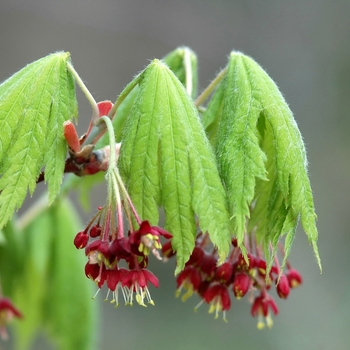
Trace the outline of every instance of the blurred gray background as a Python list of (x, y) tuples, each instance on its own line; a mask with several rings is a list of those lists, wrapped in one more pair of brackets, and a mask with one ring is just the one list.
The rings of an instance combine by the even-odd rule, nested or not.
[[(306, 143), (309, 162), (309, 169), (318, 217), (319, 247), (323, 265), (323, 275), (319, 273), (312, 250), (304, 233), (299, 229), (291, 254), (291, 264), (302, 272), (304, 279), (302, 287), (292, 292), (287, 301), (278, 300), (280, 311), (272, 330), (257, 331), (255, 319), (250, 316), (250, 306), (245, 299), (234, 303), (228, 314), (228, 324), (209, 315), (205, 304), (195, 314), (192, 309), (199, 301), (195, 296), (184, 303), (174, 297), (175, 285), (172, 261), (167, 265), (152, 263), (151, 268), (160, 278), (160, 289), (150, 289), (157, 306), (145, 309), (140, 307), (114, 309), (103, 303), (103, 314), (100, 320), (100, 337), (98, 349), (167, 349), (172, 350), (191, 349), (350, 349), (350, 268), (350, 231), (348, 222), (350, 215), (349, 182), (350, 178), (349, 144), (350, 115), (350, 0), (264, 0), (179, 0), (175, 1), (147, 0), (64, 0), (58, 1), (36, 0), (28, 1), (0, 0), (0, 77), (1, 81), (27, 64), (57, 50), (71, 51), (73, 64), (97, 100), (108, 99), (114, 101), (124, 86), (153, 58), (160, 58), (180, 45), (190, 46), (199, 56), (200, 89), (205, 87), (220, 69), (225, 66), (229, 52), (233, 49), (242, 51), (257, 60), (277, 83), (293, 111)], [(82, 133), (91, 114), (89, 105), (79, 92), (80, 129)], [(34, 349), (52, 349), (43, 339), (39, 339)], [(93, 203), (93, 208), (104, 202), (102, 196)], [(10, 343), (0, 343), (0, 349), (10, 349)], [(102, 292), (99, 299), (93, 302), (102, 303)]]

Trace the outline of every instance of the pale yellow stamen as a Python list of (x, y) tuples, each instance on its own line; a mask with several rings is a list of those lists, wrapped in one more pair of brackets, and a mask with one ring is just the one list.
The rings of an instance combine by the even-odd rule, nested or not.
[(271, 316), (269, 313), (266, 318), (264, 319), (266, 319), (266, 323), (268, 328), (271, 329), (273, 325), (273, 321)]
[(187, 291), (182, 295), (181, 300), (184, 302), (193, 295), (193, 287), (191, 283), (187, 283), (185, 280), (181, 285), (176, 291), (175, 294), (177, 298), (181, 295), (181, 292), (183, 288)]

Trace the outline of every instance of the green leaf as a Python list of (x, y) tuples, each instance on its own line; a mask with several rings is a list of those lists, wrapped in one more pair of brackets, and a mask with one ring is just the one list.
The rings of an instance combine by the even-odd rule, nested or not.
[(84, 267), (86, 259), (83, 253), (76, 250), (73, 241), (75, 235), (81, 226), (78, 219), (78, 215), (73, 207), (68, 200), (58, 200), (48, 211), (52, 239), (50, 255), (49, 268), (50, 273), (47, 277), (48, 288), (46, 301), (45, 305), (46, 315), (45, 319), (50, 332), (57, 341), (60, 349), (80, 349), (84, 350), (96, 348), (96, 309), (95, 311), (96, 304), (91, 299), (93, 292), (93, 285), (89, 279), (87, 279), (84, 273)]
[[(43, 281), (38, 281), (35, 271), (32, 270), (32, 262), (30, 258), (25, 261), (23, 248), (28, 241), (22, 242), (20, 238), (23, 238), (23, 232), (10, 221), (3, 230), (3, 238), (0, 247), (0, 274), (1, 278), (2, 294), (12, 300), (16, 308), (20, 310), (24, 318), (19, 320), (15, 319), (11, 326), (15, 327), (15, 333), (20, 333), (21, 337), (15, 337), (16, 349), (21, 350), (27, 349), (35, 335), (38, 327), (40, 316), (40, 312), (38, 312), (38, 300), (43, 292), (34, 286)], [(31, 249), (27, 245), (26, 250)]]
[[(21, 289), (17, 288), (13, 296), (14, 303), (22, 313), (23, 319), (16, 320), (14, 325), (15, 337), (15, 349), (20, 350), (25, 350), (30, 348), (30, 346), (39, 332), (42, 323), (43, 301), (45, 297), (46, 283), (45, 279), (33, 266), (33, 262), (29, 260), (23, 272), (24, 274), (21, 280)], [(33, 287), (34, 284), (37, 287)]]
[(85, 277), (84, 270), (85, 258), (83, 253), (76, 250), (73, 244), (74, 237), (80, 227), (78, 216), (69, 201), (61, 199), (47, 209), (47, 200), (40, 202), (39, 206), (32, 213), (31, 221), (21, 219), (10, 223), (3, 229), (5, 240), (0, 247), (0, 271), (5, 294), (11, 298), (16, 306), (23, 314), (23, 319), (14, 321), (15, 331), (15, 348), (19, 350), (28, 349), (35, 336), (44, 330), (48, 330), (61, 349), (95, 349), (96, 327), (96, 304), (90, 299), (94, 292), (92, 282)]
[(11, 221), (0, 233), (0, 272), (2, 292), (4, 296), (12, 296), (16, 287), (17, 281), (21, 274), (23, 267), (24, 263), (23, 254), (23, 250), (24, 246), (20, 239), (21, 232)]
[(235, 64), (234, 56), (231, 55), (226, 80), (226, 87), (223, 99), (222, 113), (218, 133), (216, 150), (221, 174), (227, 190), (231, 214), (234, 218), (235, 230), (239, 244), (242, 244), (246, 227), (246, 219), (250, 214), (250, 205), (254, 197), (255, 181), (257, 177), (261, 179), (266, 179), (266, 172), (265, 165), (266, 157), (259, 146), (258, 137), (256, 126), (260, 110), (260, 102), (252, 98), (253, 91), (245, 69), (238, 64)]
[(36, 186), (36, 181), (43, 167), (45, 167), (45, 180), (48, 184), (50, 203), (52, 203), (60, 188), (64, 167), (65, 158), (67, 149), (66, 142), (63, 136), (63, 122), (77, 114), (77, 105), (75, 97), (75, 90), (73, 78), (67, 69), (67, 63), (70, 57), (69, 53), (59, 52), (43, 58), (30, 64), (4, 82), (0, 86), (0, 127), (1, 131), (0, 146), (0, 192), (0, 227), (3, 227), (13, 214), (13, 212), (21, 206), (28, 190), (32, 194)]
[(208, 231), (213, 242), (218, 247), (221, 261), (228, 255), (230, 240), (229, 223), (223, 186), (219, 178), (214, 156), (198, 117), (197, 110), (180, 82), (167, 66), (155, 59), (142, 73), (139, 85), (139, 92), (123, 133), (119, 164), (120, 170), (127, 182), (130, 195), (141, 217), (157, 224), (159, 216), (158, 208), (163, 205), (166, 217), (165, 228), (173, 234), (173, 246), (177, 253), (177, 273), (183, 268), (193, 249), (196, 233), (195, 215), (198, 217), (202, 231)]
[[(40, 328), (42, 323), (43, 303), (46, 296), (46, 281), (50, 239), (50, 234), (42, 235), (46, 225), (50, 223), (45, 215), (36, 218), (34, 225), (29, 225), (23, 231), (19, 226), (17, 220), (10, 221), (3, 230), (4, 234), (4, 241), (0, 248), (0, 272), (2, 285), (4, 294), (12, 299), (16, 307), (20, 310), (24, 317), (19, 320), (14, 320), (15, 333), (21, 335), (15, 337), (16, 349), (27, 349)], [(43, 227), (43, 232), (39, 229)]]
[(238, 241), (241, 245), (247, 228), (247, 221), (250, 217), (248, 230), (257, 230), (257, 237), (264, 242), (266, 252), (271, 241), (273, 248), (270, 264), (276, 251), (279, 238), (286, 233), (284, 266), (293, 240), (299, 216), (301, 216), (303, 226), (312, 244), (320, 267), (320, 260), (317, 248), (317, 231), (315, 221), (316, 217), (311, 190), (306, 168), (307, 164), (304, 145), (291, 111), (275, 84), (262, 68), (252, 59), (234, 51), (230, 56), (227, 74), (215, 93), (209, 106), (213, 110), (205, 116), (205, 126), (217, 125), (213, 138), (216, 143), (216, 151), (221, 175), (228, 194), (229, 208), (234, 221)]
[(221, 118), (224, 100), (224, 96), (226, 88), (226, 79), (224, 78), (217, 88), (202, 116), (202, 120), (208, 139), (215, 149), (217, 140), (219, 127)]
[[(191, 82), (188, 87), (192, 92), (192, 96), (195, 97), (197, 93), (198, 78), (197, 77), (197, 57), (193, 51), (186, 47), (179, 47), (164, 57), (162, 61), (168, 65), (184, 86), (186, 86), (188, 79), (192, 77)], [(123, 130), (125, 126), (126, 120), (130, 114), (132, 107), (139, 92), (139, 88), (137, 84), (127, 95), (118, 107), (116, 115), (113, 121), (113, 125), (115, 134), (116, 142), (120, 142), (121, 140)], [(96, 175), (93, 180), (88, 176), (77, 179), (76, 183), (79, 184), (77, 189), (80, 193), (79, 198), (81, 203), (84, 208), (87, 208), (88, 199), (88, 195), (93, 187), (103, 181), (104, 177)], [(108, 132), (97, 142), (96, 147), (97, 149), (101, 148), (109, 144)], [(131, 82), (124, 90), (119, 97), (121, 97), (131, 83)]]

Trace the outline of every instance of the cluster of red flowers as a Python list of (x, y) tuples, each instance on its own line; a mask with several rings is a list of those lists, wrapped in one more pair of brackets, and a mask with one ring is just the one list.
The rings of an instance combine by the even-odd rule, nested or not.
[[(219, 312), (223, 312), (223, 318), (226, 322), (226, 312), (231, 306), (231, 293), (237, 300), (248, 294), (252, 304), (251, 315), (258, 318), (257, 328), (261, 329), (265, 327), (265, 323), (270, 328), (273, 324), (271, 313), (277, 315), (278, 308), (272, 296), (268, 292), (274, 284), (279, 297), (283, 299), (287, 298), (291, 289), (302, 283), (302, 278), (298, 271), (294, 269), (287, 263), (287, 272), (281, 275), (277, 258), (268, 275), (266, 262), (260, 248), (256, 246), (254, 251), (248, 249), (248, 262), (244, 257), (241, 250), (237, 245), (237, 240), (232, 240), (232, 252), (226, 262), (218, 266), (218, 257), (215, 249), (209, 248), (213, 251), (208, 253), (208, 246), (211, 247), (207, 235), (198, 234), (196, 241), (196, 246), (185, 268), (177, 277), (177, 287), (176, 296), (179, 297), (182, 293), (182, 300), (186, 301), (193, 293), (197, 293), (202, 300), (195, 309), (204, 303), (209, 304), (209, 313), (215, 313), (215, 318), (218, 317)], [(173, 255), (170, 242), (162, 248), (164, 256), (169, 257)]]
[[(125, 304), (132, 305), (134, 296), (139, 305), (145, 306), (145, 298), (149, 304), (154, 304), (147, 286), (150, 281), (157, 288), (159, 284), (157, 277), (153, 273), (146, 269), (148, 265), (148, 256), (151, 251), (158, 259), (161, 259), (158, 250), (162, 248), (160, 241), (161, 236), (167, 239), (172, 238), (171, 234), (159, 227), (150, 225), (148, 221), (143, 221), (139, 223), (139, 229), (128, 232), (128, 237), (124, 237), (118, 227), (112, 228), (108, 219), (111, 215), (110, 208), (99, 208), (100, 212), (87, 227), (84, 231), (79, 232), (76, 236), (74, 242), (76, 248), (81, 249), (85, 248), (85, 253), (88, 259), (85, 269), (86, 276), (96, 282), (99, 289), (106, 283), (108, 290), (107, 299), (111, 291), (113, 296), (111, 302), (119, 306), (118, 295), (118, 290), (121, 290), (124, 298)], [(120, 267), (119, 263), (123, 260), (128, 268)], [(104, 216), (104, 225), (100, 226), (100, 220)], [(93, 222), (97, 219), (97, 223)]]

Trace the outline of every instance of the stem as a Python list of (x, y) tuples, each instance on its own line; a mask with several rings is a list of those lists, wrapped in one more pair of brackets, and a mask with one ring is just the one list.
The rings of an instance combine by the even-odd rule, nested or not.
[(107, 207), (107, 211), (105, 219), (105, 224), (103, 226), (104, 230), (103, 235), (103, 241), (108, 242), (109, 233), (111, 229), (111, 224), (110, 220), (111, 216), (111, 208), (109, 207)]
[(92, 124), (96, 124), (99, 119), (99, 112), (97, 104), (94, 98), (74, 68), (69, 61), (68, 63), (67, 61), (67, 67), (68, 69), (74, 77), (77, 83), (86, 97), (92, 107), (93, 112), (92, 119)]
[[(285, 257), (285, 252), (283, 247), (281, 243), (279, 241), (278, 246), (283, 258)], [(287, 259), (286, 261), (286, 265), (287, 269), (291, 269), (291, 265)]]
[(121, 199), (119, 191), (119, 188), (117, 180), (115, 176), (116, 168), (116, 157), (115, 136), (113, 126), (111, 119), (107, 116), (102, 116), (99, 120), (104, 122), (108, 131), (109, 140), (110, 148), (110, 158), (107, 173), (108, 179), (109, 177), (108, 186), (109, 200), (112, 201), (112, 193), (116, 194), (115, 195), (116, 207), (117, 211), (118, 223), (118, 238), (124, 237), (123, 219), (122, 214)]
[(127, 216), (128, 224), (129, 222), (130, 232), (133, 233), (134, 231), (134, 226), (131, 215), (130, 209), (128, 205), (125, 205), (125, 202), (123, 202), (123, 206)]
[[(126, 192), (126, 197), (125, 196), (125, 188), (123, 187), (123, 183), (120, 178), (119, 173), (117, 168), (115, 168), (114, 171), (114, 178), (113, 178), (116, 182), (116, 186), (120, 186), (121, 189), (123, 193), (121, 194), (124, 196), (122, 200), (123, 202), (123, 206), (126, 213), (130, 228), (131, 232), (135, 231), (134, 230), (133, 221), (132, 223), (131, 214), (130, 208), (132, 207), (132, 203), (130, 206), (130, 201), (127, 197), (128, 197)], [(138, 218), (136, 213), (135, 217)]]
[(139, 225), (141, 224), (141, 220), (137, 213), (136, 209), (133, 204), (126, 188), (120, 176), (118, 169), (115, 170), (115, 175), (120, 186), (126, 199), (127, 199), (128, 203), (130, 206), (138, 224)]
[(208, 86), (198, 97), (195, 101), (195, 104), (197, 108), (204, 103), (204, 102), (210, 95), (214, 90), (216, 87), (222, 80), (225, 76), (227, 72), (227, 67), (225, 67), (215, 78)]
[(113, 173), (113, 169), (115, 168), (116, 164), (116, 155), (115, 136), (112, 122), (110, 118), (106, 116), (102, 116), (99, 120), (99, 124), (101, 121), (105, 121), (104, 122), (108, 132), (109, 137), (110, 151), (110, 158), (109, 162), (108, 171), (109, 172)]
[(116, 113), (116, 112), (118, 108), (125, 99), (135, 87), (139, 82), (141, 78), (142, 73), (141, 73), (133, 79), (124, 89), (118, 97), (115, 103), (109, 112), (108, 116), (112, 121)]
[[(279, 263), (278, 258), (275, 254), (274, 261), (275, 262), (278, 274), (279, 276), (281, 271), (280, 270), (280, 265)], [(279, 277), (278, 280), (279, 282)]]
[(121, 198), (120, 196), (118, 184), (116, 179), (114, 175), (115, 172), (113, 171), (110, 175), (113, 183), (113, 187), (115, 190), (116, 202), (117, 208), (118, 228), (118, 238), (123, 238), (124, 236), (124, 227), (123, 222), (122, 207)]
[(192, 67), (190, 51), (188, 49), (184, 49), (184, 61), (186, 77), (186, 90), (189, 96), (192, 96), (193, 88), (193, 82)]

